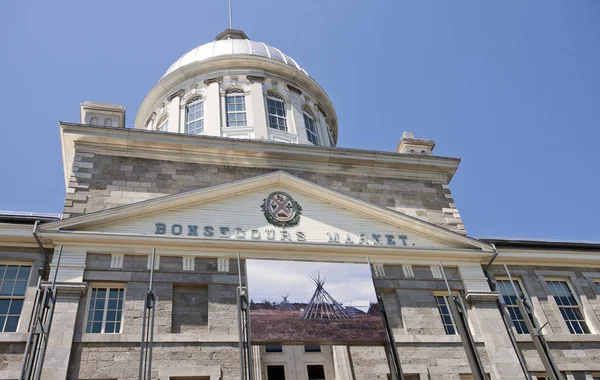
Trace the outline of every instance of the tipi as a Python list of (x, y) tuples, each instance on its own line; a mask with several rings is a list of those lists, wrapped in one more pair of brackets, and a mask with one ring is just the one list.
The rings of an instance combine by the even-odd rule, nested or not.
[(289, 294), (284, 296), (282, 294), (283, 301), (279, 303), (277, 307), (276, 306), (276, 310), (281, 311), (297, 311), (297, 308), (287, 300)]
[(351, 315), (346, 311), (344, 307), (333, 298), (324, 288), (325, 279), (321, 279), (320, 275), (316, 276), (312, 275), (310, 277), (316, 286), (315, 292), (306, 307), (300, 318), (303, 319), (352, 319)]

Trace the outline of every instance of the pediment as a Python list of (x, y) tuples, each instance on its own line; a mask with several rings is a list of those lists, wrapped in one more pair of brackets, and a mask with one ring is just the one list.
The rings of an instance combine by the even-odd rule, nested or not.
[[(214, 239), (247, 240), (328, 244), (366, 245), (411, 248), (491, 250), (487, 244), (420, 220), (352, 197), (298, 178), (283, 172), (275, 172), (269, 174), (203, 189), (167, 196), (44, 225), (42, 230), (55, 231), (85, 231), (98, 233), (169, 237), (181, 239)], [(270, 214), (263, 207), (270, 195), (281, 191), (295, 201), (287, 205), (290, 210), (282, 210), (279, 216)], [(286, 211), (290, 216), (298, 205), (298, 224), (284, 227), (275, 219), (286, 219)]]

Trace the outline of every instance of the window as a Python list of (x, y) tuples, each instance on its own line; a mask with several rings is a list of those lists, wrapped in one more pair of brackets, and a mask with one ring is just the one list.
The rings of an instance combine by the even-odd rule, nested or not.
[(86, 333), (120, 333), (121, 329), (123, 302), (125, 289), (121, 288), (100, 287), (96, 288), (92, 288), (90, 299), (88, 307), (88, 312), (86, 328)]
[(236, 89), (227, 91), (225, 98), (226, 104), (226, 123), (227, 127), (243, 127), (247, 125), (246, 115), (245, 100), (244, 94), (242, 90)]
[(277, 352), (283, 352), (283, 349), (281, 345), (266, 345), (265, 347), (265, 351), (268, 352), (272, 352), (270, 353)]
[[(517, 305), (517, 296), (513, 287), (509, 280), (498, 280), (497, 283), (499, 292), (503, 298), (505, 305), (518, 334), (525, 334), (529, 333), (522, 314)], [(515, 280), (514, 284), (517, 290), (519, 297), (523, 300), (525, 296), (519, 281)]]
[(105, 118), (104, 125), (105, 126), (112, 126), (112, 120), (109, 118)]
[(91, 117), (90, 122), (91, 125), (98, 125), (98, 118), (96, 117)]
[(282, 365), (268, 365), (267, 368), (267, 380), (285, 380), (285, 367)]
[(269, 128), (277, 129), (283, 131), (287, 131), (285, 106), (281, 97), (274, 93), (267, 93), (267, 108), (269, 123)]
[(204, 103), (201, 97), (194, 98), (186, 105), (186, 110), (185, 133), (197, 135), (203, 133), (204, 129)]
[(317, 345), (307, 345), (309, 346), (304, 346), (304, 351), (307, 352), (321, 352), (321, 346)]
[(21, 265), (0, 265), (0, 332), (16, 332), (20, 317), (24, 301), (30, 273), (32, 267)]
[(314, 120), (310, 115), (305, 112), (303, 114), (306, 131), (308, 140), (315, 145), (319, 145), (317, 132)]
[(308, 380), (324, 380), (326, 379), (325, 375), (324, 366), (322, 365), (307, 365), (307, 368)]
[(168, 131), (168, 117), (164, 117), (160, 122), (158, 125), (157, 129), (158, 131), (162, 131), (164, 132)]
[(548, 287), (557, 304), (562, 315), (569, 329), (570, 333), (575, 334), (588, 334), (590, 333), (589, 329), (581, 312), (579, 305), (570, 288), (567, 281), (547, 281)]
[(447, 335), (456, 335), (456, 330), (455, 325), (449, 308), (447, 296), (435, 296), (436, 301), (440, 315), (446, 334)]

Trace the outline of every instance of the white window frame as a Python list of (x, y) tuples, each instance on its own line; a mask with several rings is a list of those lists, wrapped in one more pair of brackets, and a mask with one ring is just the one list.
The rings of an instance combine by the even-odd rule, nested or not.
[[(225, 124), (227, 128), (233, 128), (248, 127), (248, 120), (246, 102), (245, 93), (242, 89), (236, 88), (232, 88), (225, 92)], [(238, 97), (242, 99), (242, 103), (233, 103), (236, 104), (243, 104), (243, 111), (235, 110), (229, 110), (227, 98), (232, 97)], [(244, 118), (243, 125), (238, 124), (240, 121), (236, 118), (235, 125), (230, 125), (230, 115), (234, 115), (243, 114)]]
[[(588, 335), (592, 333), (589, 325), (585, 317), (583, 307), (580, 302), (576, 292), (574, 290), (568, 278), (555, 277), (550, 277), (548, 278), (544, 278), (549, 294), (547, 295), (552, 296), (558, 308), (562, 318), (570, 333), (574, 335)], [(559, 305), (554, 294), (552, 294), (550, 287), (550, 282), (565, 282), (572, 296), (575, 301), (576, 305)], [(577, 309), (581, 315), (583, 319), (578, 321), (580, 325), (584, 325), (588, 332), (586, 333), (582, 327), (583, 333), (571, 332), (569, 322), (573, 320), (567, 321), (563, 315), (561, 310), (562, 308), (571, 309)]]
[[(306, 133), (308, 141), (312, 143), (317, 146), (321, 145), (320, 144), (320, 141), (318, 132), (318, 128), (316, 120), (313, 116), (307, 112), (303, 110), (303, 116)], [(309, 123), (310, 124), (308, 121), (312, 122), (312, 131), (309, 127)], [(311, 141), (311, 136), (314, 136), (314, 142), (312, 139)]]
[[(85, 318), (84, 322), (83, 331), (86, 334), (121, 334), (123, 330), (124, 313), (125, 309), (126, 291), (126, 284), (122, 283), (90, 283), (88, 289), (88, 294), (86, 303)], [(109, 333), (105, 333), (106, 320), (108, 305), (108, 298), (111, 289), (123, 289), (123, 300), (122, 304), (121, 313), (120, 328), (118, 332)], [(89, 314), (92, 297), (93, 290), (100, 288), (107, 288), (103, 312), (101, 332), (97, 333), (91, 332), (87, 332), (87, 327), (89, 319)]]
[[(437, 309), (446, 335), (452, 336), (453, 335), (458, 335), (457, 327), (456, 322), (453, 317), (449, 304), (448, 299), (449, 296), (447, 292), (441, 292), (435, 291), (433, 294), (436, 304)], [(443, 297), (444, 302), (447, 309), (448, 309), (448, 313), (452, 322), (452, 326), (454, 329), (454, 334), (450, 334), (446, 328), (447, 324), (444, 322), (442, 311), (438, 302), (438, 297)], [(452, 292), (452, 296), (459, 296), (457, 292)]]
[[(204, 118), (205, 114), (204, 103), (204, 98), (201, 96), (195, 96), (186, 103), (185, 110), (185, 118), (184, 133), (194, 135), (199, 135), (204, 133)], [(201, 104), (201, 116), (195, 118), (191, 120), (189, 118), (190, 112), (190, 108)], [(195, 126), (191, 129), (195, 132), (190, 132), (190, 125), (194, 125)], [(194, 115), (200, 113), (199, 111), (194, 111)], [(195, 127), (196, 124), (200, 124), (200, 127)]]
[[(283, 98), (279, 95), (273, 92), (267, 92), (265, 99), (266, 103), (267, 115), (267, 120), (269, 128), (285, 132), (288, 132), (287, 119), (287, 115), (286, 104)], [(280, 102), (283, 115), (279, 115), (276, 113), (271, 113), (269, 102), (269, 100), (276, 102)], [(272, 117), (277, 120), (277, 125), (273, 125), (271, 122)], [(283, 122), (283, 129), (278, 125)]]
[[(521, 279), (517, 277), (513, 277), (513, 281), (517, 283), (521, 290), (525, 299), (529, 299), (524, 287)], [(501, 298), (501, 302), (504, 304), (508, 311), (510, 309), (515, 309), (519, 310), (518, 305), (509, 305), (505, 303), (504, 298), (502, 293), (498, 291)], [(525, 331), (520, 333), (511, 314), (509, 311), (509, 315), (513, 324), (513, 327), (516, 333), (520, 335), (525, 335), (529, 334), (529, 331)], [(509, 282), (510, 287), (512, 290), (512, 284), (510, 284), (510, 279), (507, 277), (497, 277), (495, 278), (498, 288), (498, 281), (505, 281)], [(523, 320), (523, 324), (525, 324), (525, 329), (527, 327), (524, 321), (526, 316), (522, 315)]]
[[(7, 311), (5, 319), (3, 323), (0, 327), (0, 333), (15, 333), (19, 331), (19, 327), (22, 320), (22, 315), (29, 286), (29, 281), (31, 277), (33, 266), (31, 262), (23, 262), (5, 261), (1, 261), (0, 265), (9, 266), (19, 266), (18, 272), (20, 269), (20, 267), (30, 267), (29, 275), (26, 281), (25, 291), (23, 296), (17, 296), (13, 295), (7, 296), (0, 296), (0, 299), (5, 300), (10, 300), (9, 307)], [(4, 331), (9, 315), (13, 316), (17, 314), (9, 314), (10, 309), (13, 300), (22, 300), (23, 304), (19, 313), (19, 319), (15, 331), (9, 332)], [(0, 286), (4, 283), (5, 272), (0, 279)], [(13, 287), (13, 293), (14, 291), (14, 285)]]

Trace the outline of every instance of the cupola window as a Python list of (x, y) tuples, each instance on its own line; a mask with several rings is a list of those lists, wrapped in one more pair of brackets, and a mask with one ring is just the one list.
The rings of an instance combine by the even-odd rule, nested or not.
[(93, 125), (98, 125), (98, 118), (96, 117), (92, 117), (90, 120), (90, 124)]
[(304, 112), (303, 114), (306, 131), (308, 140), (315, 145), (319, 145), (318, 134), (317, 136), (317, 131), (314, 119), (308, 113)]
[(245, 127), (247, 124), (246, 116), (245, 97), (243, 91), (239, 89), (234, 89), (227, 91), (225, 98), (226, 104), (226, 123), (227, 127)]
[(157, 130), (160, 131), (164, 132), (168, 131), (168, 117), (164, 117), (158, 124)]
[(185, 133), (192, 134), (196, 135), (204, 132), (204, 103), (202, 97), (196, 97), (189, 101), (186, 108)]
[(104, 125), (105, 126), (112, 126), (112, 120), (109, 118), (105, 118)]
[(274, 93), (267, 93), (267, 107), (269, 122), (269, 127), (275, 129), (283, 131), (287, 131), (285, 106), (281, 97)]

